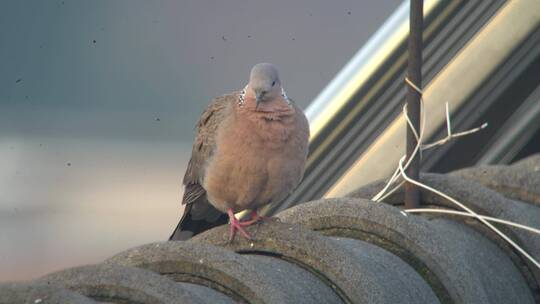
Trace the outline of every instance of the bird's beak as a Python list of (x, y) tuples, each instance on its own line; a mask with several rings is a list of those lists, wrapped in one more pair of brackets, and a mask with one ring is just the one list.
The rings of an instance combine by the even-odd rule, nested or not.
[(255, 110), (258, 110), (259, 105), (261, 101), (261, 99), (257, 98), (256, 99), (256, 105)]
[(263, 99), (265, 92), (261, 92), (256, 94), (256, 105), (255, 110), (257, 110), (259, 106)]

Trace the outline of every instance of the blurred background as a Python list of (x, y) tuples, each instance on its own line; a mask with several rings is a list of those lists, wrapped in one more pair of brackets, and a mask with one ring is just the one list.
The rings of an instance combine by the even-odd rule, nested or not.
[(0, 208), (0, 281), (28, 279), (65, 267), (97, 262), (122, 250), (144, 243), (166, 240), (180, 217), (181, 181), (189, 156), (196, 120), (212, 97), (242, 88), (246, 83), (250, 67), (257, 62), (272, 62), (278, 66), (288, 95), (305, 109), (349, 60), (402, 4), (401, 0), (353, 1), (296, 0), (256, 1), (235, 0), (229, 1), (64, 0), (3, 0), (0, 5)]

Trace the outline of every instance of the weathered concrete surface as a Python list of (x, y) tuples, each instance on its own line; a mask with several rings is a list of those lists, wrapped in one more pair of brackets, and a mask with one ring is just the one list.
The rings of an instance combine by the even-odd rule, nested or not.
[(372, 304), (379, 300), (377, 303), (438, 303), (440, 302), (431, 288), (413, 268), (395, 255), (379, 247), (364, 241), (348, 238), (331, 237), (336, 242), (350, 254), (364, 271), (367, 275), (364, 278), (370, 294), (373, 299)]
[(279, 216), (283, 221), (297, 223), (329, 235), (355, 238), (378, 245), (399, 256), (419, 272), (430, 285), (442, 302), (469, 303), (533, 303), (534, 301), (526, 282), (509, 258), (497, 246), (486, 239), (480, 234), (458, 223), (444, 219), (427, 220), (415, 215), (404, 216), (398, 208), (361, 199), (342, 198), (316, 201), (303, 204), (282, 212)]
[(238, 264), (234, 257), (232, 252), (228, 252), (216, 247), (214, 251), (210, 246), (194, 246), (185, 242), (161, 242), (148, 244), (122, 252), (105, 261), (104, 264), (113, 264), (136, 267), (152, 271), (164, 275), (177, 282), (193, 285), (193, 287), (204, 288), (203, 292), (207, 294), (204, 298), (207, 298), (210, 291), (213, 291), (215, 297), (220, 297), (213, 300), (216, 303), (229, 303), (234, 302), (233, 297), (238, 301), (242, 301), (245, 296), (256, 296), (253, 292), (249, 292), (239, 295), (230, 290), (238, 284), (242, 286), (238, 288), (242, 293), (245, 289), (244, 283), (240, 277), (232, 277), (214, 264), (221, 265), (224, 263), (232, 268), (236, 269)]
[(206, 303), (219, 304), (227, 304), (240, 303), (235, 301), (230, 297), (216, 290), (209, 287), (202, 285), (182, 282), (178, 284), (180, 284), (195, 294), (198, 298), (203, 299)]
[[(441, 191), (469, 207), (477, 213), (508, 220), (533, 227), (540, 228), (540, 208), (535, 205), (509, 199), (495, 191), (485, 187), (474, 181), (454, 176), (435, 174), (421, 174), (420, 180), (427, 185)], [(484, 225), (473, 219), (465, 217), (433, 214), (424, 214), (428, 217), (444, 217), (463, 223), (480, 232), (505, 251), (527, 280), (529, 287), (540, 302), (540, 270), (521, 255), (520, 255), (503, 240)], [(536, 259), (540, 261), (540, 237), (534, 234), (523, 230), (501, 225), (495, 225), (502, 231), (515, 241)], [(463, 211), (449, 201), (430, 191), (420, 188), (421, 203), (425, 206), (434, 206)], [(371, 197), (384, 187), (384, 182), (377, 182), (361, 188), (351, 194), (350, 197)], [(385, 202), (394, 205), (402, 205), (403, 188), (386, 198)]]
[(176, 281), (190, 282), (208, 286), (220, 291), (239, 302), (262, 303), (324, 303), (324, 299), (340, 301), (337, 295), (330, 289), (306, 272), (302, 273), (302, 269), (292, 269), (291, 275), (296, 273), (299, 277), (289, 276), (289, 283), (308, 282), (312, 283), (306, 290), (300, 290), (294, 286), (283, 289), (281, 279), (276, 279), (278, 270), (266, 267), (267, 263), (263, 263), (235, 253), (229, 250), (204, 243), (184, 242), (179, 241), (150, 244), (135, 248), (119, 254), (110, 259), (105, 263), (113, 263), (144, 268), (166, 275)]
[(510, 198), (526, 202), (533, 203), (540, 207), (540, 154), (537, 154), (521, 160), (509, 166), (502, 165), (482, 166), (467, 168), (455, 171), (449, 174), (450, 175), (476, 181)]
[(0, 284), (0, 304), (80, 304), (94, 304), (98, 302), (91, 299), (59, 286), (34, 283), (35, 282), (25, 282), (23, 283), (8, 283)]
[(116, 265), (93, 265), (68, 269), (47, 275), (38, 280), (40, 283), (49, 284), (60, 285), (100, 302), (123, 303), (141, 303), (164, 304), (168, 303), (172, 304), (181, 303), (213, 303), (198, 297), (196, 293), (191, 290), (187, 286), (183, 286), (165, 277), (159, 275), (152, 272), (132, 267), (128, 267)]
[[(363, 262), (357, 261), (358, 257), (338, 242), (297, 225), (293, 225), (277, 222), (271, 223), (263, 223), (249, 227), (248, 231), (254, 238), (250, 241), (238, 237), (232, 242), (228, 242), (228, 227), (224, 226), (213, 229), (197, 236), (190, 241), (207, 243), (222, 246), (230, 250), (245, 254), (262, 255), (271, 256), (282, 259), (300, 266), (318, 276), (336, 291), (345, 302), (356, 303), (389, 303), (382, 287), (374, 284), (371, 278), (375, 275), (370, 268), (362, 268)], [(400, 299), (400, 303), (422, 303), (425, 299), (427, 303), (433, 303), (433, 297), (429, 297), (429, 291), (420, 297), (416, 293), (412, 295), (404, 291)]]
[(242, 255), (254, 264), (257, 272), (268, 278), (277, 288), (295, 296), (289, 298), (291, 303), (344, 303), (334, 291), (314, 274), (294, 264), (276, 257), (250, 254)]

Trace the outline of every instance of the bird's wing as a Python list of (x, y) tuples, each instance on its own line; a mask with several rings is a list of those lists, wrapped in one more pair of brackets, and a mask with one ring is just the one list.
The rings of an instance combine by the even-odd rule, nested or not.
[(239, 93), (236, 92), (231, 94), (215, 98), (209, 106), (204, 111), (196, 127), (196, 134), (192, 150), (192, 154), (190, 159), (184, 176), (183, 183), (185, 187), (182, 204), (186, 205), (181, 219), (169, 240), (184, 240), (203, 231), (207, 230), (213, 227), (227, 223), (228, 217), (213, 207), (208, 201), (206, 195), (206, 191), (202, 186), (204, 178), (206, 164), (212, 156), (216, 145), (216, 135), (219, 126), (236, 101)]
[(192, 153), (183, 181), (185, 188), (182, 204), (191, 204), (195, 202), (200, 198), (205, 195), (206, 192), (202, 185), (204, 178), (206, 164), (213, 154), (216, 144), (216, 136), (219, 125), (223, 120), (230, 108), (236, 98), (237, 94), (233, 94), (221, 96), (214, 99), (210, 105), (206, 108), (198, 122), (196, 128), (196, 134), (192, 150)]

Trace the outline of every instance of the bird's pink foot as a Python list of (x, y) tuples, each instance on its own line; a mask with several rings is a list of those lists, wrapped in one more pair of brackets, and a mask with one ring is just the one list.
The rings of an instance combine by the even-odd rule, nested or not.
[(236, 218), (232, 209), (228, 209), (228, 213), (230, 221), (230, 226), (229, 241), (233, 240), (235, 236), (237, 231), (248, 240), (252, 240), (249, 234), (242, 228), (249, 225), (244, 225), (244, 222), (241, 222)]
[(268, 222), (274, 220), (274, 218), (261, 216), (256, 212), (258, 211), (252, 211), (251, 214), (251, 219), (249, 220), (244, 221), (240, 222), (240, 225), (244, 226), (248, 226), (258, 222), (261, 221), (266, 221)]

